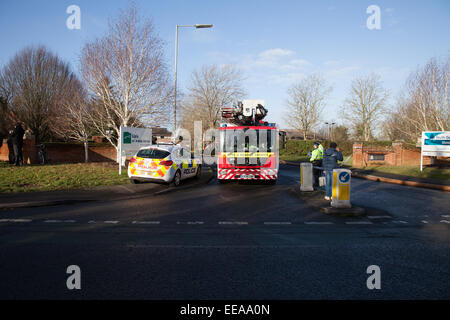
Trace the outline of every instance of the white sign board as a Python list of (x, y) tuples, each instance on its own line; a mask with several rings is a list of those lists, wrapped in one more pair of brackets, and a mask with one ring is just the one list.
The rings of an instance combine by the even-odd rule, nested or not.
[(450, 131), (431, 131), (427, 132), (422, 132), (422, 137), (421, 160), (421, 172), (423, 169), (423, 156), (433, 156), (450, 157)]
[(126, 157), (130, 157), (134, 155), (140, 148), (152, 145), (152, 128), (120, 127), (120, 131), (119, 152), (120, 156), (119, 171), (121, 175), (121, 168), (125, 161)]

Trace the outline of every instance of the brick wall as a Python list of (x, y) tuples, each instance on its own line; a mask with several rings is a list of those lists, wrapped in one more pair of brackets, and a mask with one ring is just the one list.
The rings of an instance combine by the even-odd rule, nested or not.
[[(363, 167), (375, 165), (385, 165), (396, 166), (405, 165), (409, 166), (420, 165), (420, 159), (421, 153), (419, 148), (413, 150), (404, 148), (401, 142), (394, 142), (391, 147), (379, 146), (366, 146), (362, 143), (353, 143), (353, 167)], [(370, 155), (384, 155), (384, 160), (382, 161), (370, 160)], [(436, 163), (447, 165), (450, 159), (438, 158)], [(424, 157), (423, 161), (424, 165), (429, 165), (433, 163), (431, 157)]]
[[(46, 145), (47, 147), (47, 154), (51, 163), (79, 163), (84, 162), (84, 148), (82, 144), (60, 143), (51, 143)], [(95, 145), (89, 147), (89, 162), (116, 162), (116, 149), (110, 145), (106, 144), (104, 145)], [(34, 139), (24, 140), (24, 149), (23, 147), (24, 162), (28, 164), (34, 164), (38, 163), (37, 154), (37, 149), (34, 145)], [(0, 161), (8, 161), (9, 149), (5, 139), (0, 147)]]
[[(24, 139), (23, 151), (23, 155), (24, 163), (28, 164), (35, 163), (36, 163), (37, 159), (37, 153), (34, 146), (35, 144), (34, 138), (30, 138), (32, 139)], [(12, 147), (11, 146), (11, 151), (8, 146), (7, 141), (8, 140), (4, 139), (2, 144), (0, 147), (0, 161), (9, 161), (9, 155), (13, 156), (14, 155)]]

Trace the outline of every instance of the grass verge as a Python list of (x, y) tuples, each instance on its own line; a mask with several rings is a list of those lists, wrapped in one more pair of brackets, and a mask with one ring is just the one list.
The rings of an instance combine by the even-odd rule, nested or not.
[(122, 184), (129, 183), (126, 170), (123, 170), (122, 175), (119, 176), (117, 166), (96, 164), (72, 164), (50, 165), (35, 165), (18, 167), (12, 166), (4, 162), (0, 162), (0, 193), (9, 193), (26, 192), (43, 191), (64, 190), (90, 188), (92, 187)]
[(450, 181), (450, 168), (427, 167), (421, 172), (419, 167), (415, 166), (373, 166), (369, 167), (365, 167), (360, 169), (367, 170), (372, 170), (378, 172), (382, 172), (401, 175), (414, 177), (421, 178), (435, 179), (437, 180)]

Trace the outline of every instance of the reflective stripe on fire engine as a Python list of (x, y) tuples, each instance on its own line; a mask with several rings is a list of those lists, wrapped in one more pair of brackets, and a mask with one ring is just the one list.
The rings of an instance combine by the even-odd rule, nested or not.
[[(220, 169), (218, 173), (218, 179), (225, 180), (230, 180), (232, 179), (237, 180), (241, 180), (240, 176), (244, 174), (252, 174), (256, 176), (256, 175), (260, 176), (258, 178), (254, 178), (252, 179), (261, 180), (276, 180), (277, 178), (277, 170), (269, 169), (261, 169), (263, 170), (257, 169)], [(239, 178), (235, 177), (239, 175)]]
[(274, 155), (274, 153), (266, 152), (225, 152), (221, 154), (223, 155), (222, 156), (233, 158), (233, 157), (237, 157), (256, 158), (267, 158)]

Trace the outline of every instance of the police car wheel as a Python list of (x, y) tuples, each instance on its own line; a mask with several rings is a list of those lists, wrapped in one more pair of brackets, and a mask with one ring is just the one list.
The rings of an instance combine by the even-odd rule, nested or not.
[(130, 179), (130, 182), (133, 184), (138, 184), (141, 182), (138, 180), (134, 179)]
[(178, 187), (180, 185), (181, 181), (181, 172), (178, 170), (175, 174), (175, 175), (172, 182), (175, 187)]
[(200, 179), (201, 175), (201, 169), (202, 171), (201, 166), (200, 164), (197, 169), (196, 175), (195, 177), (196, 179)]

